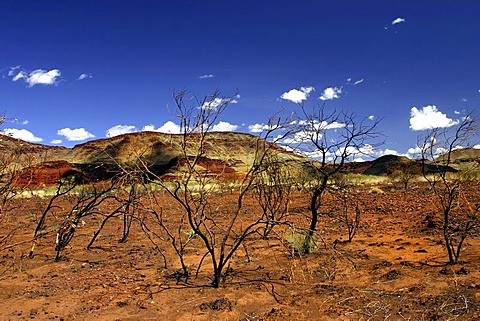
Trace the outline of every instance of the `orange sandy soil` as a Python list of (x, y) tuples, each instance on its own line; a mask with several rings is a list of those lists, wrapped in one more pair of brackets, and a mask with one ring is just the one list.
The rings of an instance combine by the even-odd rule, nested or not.
[[(168, 261), (165, 268), (162, 256), (145, 235), (137, 222), (132, 223), (131, 232), (126, 243), (118, 243), (122, 230), (122, 222), (118, 217), (108, 223), (91, 250), (85, 249), (101, 218), (87, 216), (59, 261), (54, 261), (55, 233), (45, 234), (38, 242), (33, 258), (28, 258), (30, 242), (37, 220), (48, 200), (37, 198), (19, 200), (12, 205), (18, 205), (0, 223), (0, 236), (17, 229), (0, 252), (0, 320), (315, 320), (480, 320), (480, 240), (478, 227), (466, 241), (460, 264), (447, 266), (446, 252), (441, 242), (439, 213), (435, 217), (436, 228), (429, 228), (424, 220), (435, 211), (433, 199), (425, 186), (419, 185), (406, 192), (389, 186), (381, 186), (384, 194), (369, 194), (369, 187), (354, 187), (354, 194), (362, 209), (360, 230), (351, 243), (340, 242), (333, 248), (334, 240), (345, 240), (346, 228), (336, 215), (322, 215), (319, 228), (319, 247), (315, 253), (301, 256), (295, 255), (285, 241), (288, 228), (279, 226), (267, 241), (253, 235), (246, 243), (250, 262), (243, 248), (234, 256), (220, 289), (210, 288), (209, 260), (205, 262), (196, 279), (194, 274), (203, 253), (200, 240), (195, 238), (185, 255), (194, 275), (187, 284), (172, 277), (180, 265), (167, 240), (156, 239)], [(308, 195), (296, 194), (291, 197), (291, 220), (298, 226), (308, 226)], [(252, 198), (247, 197), (242, 222), (250, 220), (260, 211)], [(218, 195), (214, 203), (226, 210), (235, 205), (235, 194)], [(163, 204), (165, 214), (173, 219), (180, 211), (166, 195)], [(480, 186), (472, 183), (468, 196), (474, 202), (479, 200)], [(47, 227), (59, 223), (51, 214), (47, 219)], [(320, 209), (326, 211), (332, 204)]]

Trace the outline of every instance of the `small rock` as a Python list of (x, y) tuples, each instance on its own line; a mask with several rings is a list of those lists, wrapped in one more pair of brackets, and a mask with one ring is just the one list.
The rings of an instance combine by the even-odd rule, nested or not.
[(475, 293), (474, 297), (477, 302), (480, 302), (480, 292), (476, 292), (478, 293)]

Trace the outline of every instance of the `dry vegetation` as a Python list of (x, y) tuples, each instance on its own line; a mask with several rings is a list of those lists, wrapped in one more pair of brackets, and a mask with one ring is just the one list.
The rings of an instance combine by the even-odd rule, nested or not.
[[(207, 264), (185, 282), (178, 257), (166, 235), (147, 211), (140, 210), (133, 222), (127, 242), (119, 244), (124, 226), (123, 216), (115, 217), (107, 223), (90, 250), (84, 250), (105, 217), (101, 214), (89, 216), (81, 220), (74, 239), (65, 248), (59, 261), (55, 262), (55, 234), (63, 219), (60, 208), (68, 208), (72, 205), (65, 199), (58, 203), (58, 211), (48, 219), (32, 258), (28, 258), (32, 233), (49, 198), (31, 198), (27, 200), (14, 200), (14, 210), (7, 221), (2, 222), (1, 235), (17, 227), (9, 246), (2, 251), (0, 285), (2, 289), (0, 310), (3, 319), (70, 319), (141, 320), (149, 319), (172, 320), (295, 320), (326, 319), (363, 320), (400, 319), (421, 320), (474, 319), (479, 317), (480, 273), (479, 231), (477, 226), (465, 243), (461, 262), (449, 266), (441, 234), (441, 217), (432, 203), (428, 184), (415, 185), (407, 191), (387, 185), (379, 186), (384, 194), (371, 194), (369, 186), (355, 186), (350, 191), (362, 209), (361, 222), (356, 236), (347, 244), (348, 232), (343, 219), (342, 209), (333, 194), (327, 193), (318, 230), (317, 246), (311, 254), (301, 254), (298, 250), (303, 242), (296, 240), (297, 227), (308, 226), (309, 208), (308, 196), (298, 192), (291, 194), (288, 218), (291, 224), (277, 226), (266, 240), (260, 235), (252, 235), (244, 241), (245, 247), (235, 253), (222, 275), (222, 283), (218, 289), (211, 287), (212, 268)], [(186, 228), (179, 232), (189, 239), (183, 255), (188, 271), (196, 271), (205, 248), (201, 240)], [(158, 205), (162, 207), (165, 226), (176, 231), (178, 214), (182, 209), (170, 201), (165, 192), (157, 191)], [(229, 213), (236, 205), (238, 194), (211, 195), (219, 213)], [(237, 223), (238, 227), (262, 211), (252, 194), (246, 197), (244, 208)], [(464, 192), (471, 201), (478, 199), (479, 183), (474, 183)], [(116, 205), (108, 200), (99, 209), (99, 213), (110, 213)], [(150, 238), (142, 230), (142, 224), (150, 228)]]
[[(217, 144), (209, 132), (233, 97), (223, 97), (217, 92), (200, 100), (181, 90), (174, 95), (183, 134), (142, 146), (132, 135), (103, 141), (99, 152), (93, 143), (62, 153), (93, 160), (91, 164), (78, 164), (63, 173), (71, 173), (49, 188), (28, 190), (29, 184), (15, 184), (17, 178), (32, 177), (17, 169), (15, 158), (7, 158), (2, 168), (0, 222), (0, 316), (4, 319), (82, 320), (90, 318), (106, 320), (468, 320), (480, 318), (480, 271), (479, 180), (466, 171), (457, 172), (452, 168), (454, 147), (475, 132), (474, 121), (468, 116), (450, 137), (446, 130), (433, 132), (423, 141), (423, 161), (403, 163), (389, 169), (393, 175), (373, 180), (371, 175), (345, 174), (345, 164), (353, 151), (361, 151), (370, 140), (378, 137), (376, 124), (357, 120), (355, 115), (336, 111), (326, 115), (322, 107), (293, 120), (273, 116), (260, 137), (242, 135), (241, 157), (228, 157), (225, 144)], [(293, 137), (300, 143), (292, 149), (318, 155), (317, 161), (284, 152), (273, 143)], [(91, 166), (101, 167), (108, 162), (109, 178), (95, 179)], [(447, 152), (446, 158), (435, 158), (438, 147)], [(334, 137), (330, 136), (331, 124), (335, 124)], [(155, 136), (143, 135), (143, 141)], [(121, 150), (129, 150), (127, 159)]]

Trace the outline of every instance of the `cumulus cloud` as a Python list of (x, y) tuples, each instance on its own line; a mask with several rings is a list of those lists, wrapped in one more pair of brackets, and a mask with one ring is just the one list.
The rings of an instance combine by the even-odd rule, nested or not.
[(391, 25), (394, 25), (405, 22), (406, 20), (403, 18), (399, 17), (395, 19), (391, 22)]
[(53, 85), (57, 84), (61, 74), (60, 70), (56, 69), (47, 70), (39, 69), (30, 72), (22, 70), (20, 66), (17, 66), (9, 69), (8, 76), (12, 77), (12, 81), (24, 80), (28, 85), (28, 87), (32, 87), (36, 85)]
[(439, 111), (435, 105), (429, 105), (417, 110), (416, 106), (411, 108), (410, 117), (410, 128), (414, 131), (426, 130), (434, 128), (445, 128), (453, 126), (459, 123), (460, 121), (449, 118), (443, 113)]
[(196, 78), (203, 79), (214, 78), (214, 75), (212, 74), (205, 74), (200, 76), (199, 76)]
[(90, 138), (94, 138), (96, 136), (94, 135), (83, 128), (81, 128), (71, 129), (67, 127), (67, 128), (60, 129), (57, 131), (57, 135), (63, 136), (69, 141), (82, 141)]
[(319, 98), (322, 100), (329, 100), (338, 99), (340, 94), (342, 93), (342, 88), (333, 87), (329, 87), (325, 89), (324, 90), (322, 94)]
[(413, 159), (414, 158), (418, 158), (422, 153), (422, 148), (418, 147), (420, 146), (414, 146), (416, 147), (409, 148), (406, 154), (404, 155), (406, 156)]
[(62, 143), (62, 140), (60, 139), (55, 139), (53, 140), (49, 143), (57, 145)]
[(106, 136), (109, 137), (113, 137), (127, 133), (132, 133), (137, 131), (136, 127), (135, 126), (125, 125), (117, 125), (110, 128), (106, 131)]
[(89, 78), (93, 78), (93, 76), (91, 74), (83, 73), (81, 74), (80, 74), (77, 80), (84, 80)]
[[(350, 161), (361, 162), (372, 159), (377, 158), (384, 155), (398, 155), (397, 151), (388, 149), (384, 150), (375, 149), (372, 145), (366, 144), (359, 148), (351, 146), (347, 147), (341, 147), (336, 150), (328, 151), (325, 152), (325, 156), (327, 161), (333, 161), (338, 159), (344, 156)], [(299, 153), (311, 158), (316, 159), (323, 157), (323, 152), (319, 150), (313, 150), (315, 151), (303, 152)]]
[[(200, 107), (203, 109), (216, 109), (221, 106), (224, 106), (228, 104), (235, 104), (239, 102), (235, 99), (229, 98), (215, 98), (215, 99), (211, 101), (207, 101)], [(235, 96), (238, 97), (239, 97), (239, 95)]]
[(476, 149), (480, 149), (480, 144), (476, 144), (478, 145), (474, 145), (473, 148)]
[(235, 131), (237, 130), (239, 126), (231, 124), (228, 122), (220, 121), (219, 123), (213, 126), (212, 131), (222, 132), (226, 132)]
[(289, 91), (284, 93), (279, 97), (283, 99), (291, 101), (295, 103), (300, 103), (308, 98), (311, 92), (315, 90), (315, 88), (313, 87), (301, 87), (300, 90), (296, 89), (292, 89)]
[(375, 116), (373, 115), (371, 115), (367, 118), (370, 120), (374, 120), (375, 118)]
[(250, 125), (248, 127), (249, 131), (253, 133), (258, 133), (263, 132), (263, 131), (268, 129), (269, 127), (269, 126), (264, 124), (260, 124), (256, 123), (258, 124)]
[(157, 127), (156, 129), (154, 125), (147, 125), (142, 128), (142, 131), (151, 131), (165, 133), (175, 134), (179, 134), (180, 132), (180, 126), (171, 121), (167, 121), (165, 124), (158, 128)]
[[(301, 125), (302, 130), (296, 132), (294, 135), (283, 140), (283, 143), (288, 144), (298, 144), (307, 143), (313, 140), (321, 139), (323, 137), (326, 130), (334, 130), (344, 128), (346, 124), (338, 122), (329, 123), (325, 121), (319, 122), (314, 120), (314, 122), (303, 120), (291, 122), (291, 125)], [(315, 156), (307, 155), (310, 157), (314, 157)]]
[(278, 129), (282, 129), (281, 126), (274, 124), (270, 125), (266, 124), (259, 124), (257, 123), (253, 125), (249, 125), (248, 128), (251, 133), (259, 133), (270, 130)]
[(57, 69), (53, 69), (48, 71), (40, 69), (39, 69), (32, 71), (25, 80), (28, 84), (29, 87), (33, 87), (33, 86), (41, 84), (42, 85), (53, 85), (57, 83), (57, 78), (61, 76), (61, 72)]
[(1, 131), (0, 133), (4, 135), (19, 139), (26, 141), (36, 143), (34, 142), (39, 142), (43, 141), (43, 139), (35, 136), (33, 133), (25, 129), (8, 128)]

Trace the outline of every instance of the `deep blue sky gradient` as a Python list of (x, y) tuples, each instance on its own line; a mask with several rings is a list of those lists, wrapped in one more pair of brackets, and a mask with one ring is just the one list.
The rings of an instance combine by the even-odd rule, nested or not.
[[(298, 110), (298, 105), (279, 98), (285, 91), (311, 85), (316, 89), (304, 103), (308, 106), (321, 103), (318, 98), (326, 87), (342, 87), (340, 98), (326, 101), (327, 108), (340, 108), (355, 112), (361, 117), (372, 115), (383, 118), (380, 128), (386, 136), (385, 147), (403, 153), (416, 144), (416, 137), (422, 132), (409, 129), (411, 107), (437, 106), (438, 110), (454, 120), (461, 117), (454, 112), (478, 109), (480, 98), (480, 1), (474, 1), (233, 1), (140, 1), (0, 0), (0, 109), (10, 118), (17, 118), (18, 122), (7, 122), (2, 128), (26, 129), (48, 144), (55, 139), (63, 139), (63, 145), (70, 146), (79, 142), (70, 142), (57, 135), (57, 130), (63, 128), (84, 128), (99, 138), (105, 137), (106, 130), (116, 125), (132, 125), (140, 129), (149, 123), (159, 127), (169, 120), (175, 121), (175, 112), (165, 107), (172, 102), (172, 91), (187, 88), (201, 97), (218, 88), (226, 95), (239, 91), (241, 96), (238, 103), (230, 106), (222, 120), (240, 126), (239, 131), (248, 132), (248, 125), (266, 122), (269, 116), (283, 107), (288, 111)], [(16, 65), (27, 71), (59, 69), (62, 74), (55, 85), (37, 85), (30, 87), (22, 80), (14, 82), (7, 74)], [(81, 73), (91, 74), (92, 78), (77, 80)], [(405, 22), (393, 25), (392, 20), (403, 17)], [(197, 77), (211, 74), (215, 77), (203, 79)], [(365, 80), (354, 86), (352, 82)]]

